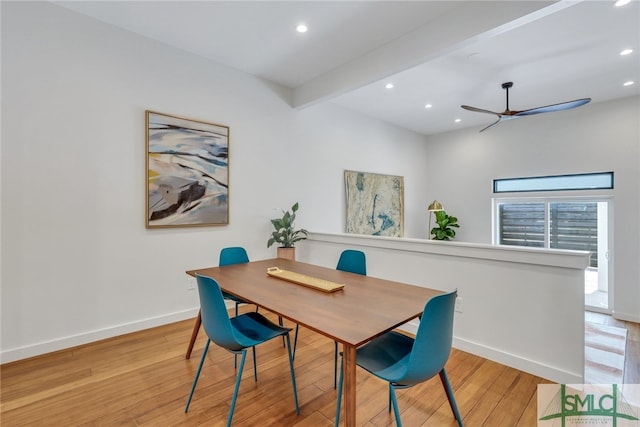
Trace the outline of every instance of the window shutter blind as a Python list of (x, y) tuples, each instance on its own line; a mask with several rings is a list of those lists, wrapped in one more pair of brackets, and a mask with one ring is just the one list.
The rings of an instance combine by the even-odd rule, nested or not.
[(592, 251), (590, 263), (590, 267), (597, 267), (597, 251), (598, 247), (597, 236), (597, 203), (580, 203), (573, 202), (569, 203), (550, 203), (550, 247), (560, 249), (579, 250)]
[(545, 239), (545, 203), (510, 203), (510, 204), (499, 204), (500, 232), (499, 239), (501, 245), (507, 245), (537, 247), (544, 247)]
[[(598, 247), (597, 236), (597, 202), (567, 202), (565, 203), (549, 203), (549, 247), (554, 249), (583, 250), (591, 252), (590, 267), (597, 267), (597, 251)], [(545, 247), (545, 203), (504, 203), (499, 205), (499, 244), (506, 245), (537, 247)]]

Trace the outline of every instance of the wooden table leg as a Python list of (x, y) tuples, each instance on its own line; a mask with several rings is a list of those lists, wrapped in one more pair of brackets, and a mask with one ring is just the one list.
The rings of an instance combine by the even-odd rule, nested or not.
[(356, 348), (353, 346), (343, 345), (344, 369), (344, 396), (345, 426), (350, 427), (356, 427)]
[(187, 351), (185, 357), (186, 359), (190, 359), (191, 354), (201, 325), (202, 320), (201, 319), (201, 313), (199, 310), (196, 320), (192, 333)]

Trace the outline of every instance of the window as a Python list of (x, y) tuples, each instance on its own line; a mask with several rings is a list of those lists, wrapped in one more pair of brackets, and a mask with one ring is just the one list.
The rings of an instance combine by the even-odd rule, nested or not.
[(533, 201), (497, 201), (496, 203), (497, 220), (496, 237), (498, 244), (505, 245), (552, 248), (557, 249), (582, 250), (591, 252), (590, 267), (598, 267), (598, 201), (553, 201), (549, 200)]
[(538, 177), (534, 177), (503, 179), (497, 179), (493, 181), (493, 193), (516, 192), (549, 191), (570, 190), (613, 189), (613, 172), (604, 172), (602, 173), (596, 173), (565, 175)]
[(566, 197), (526, 197), (493, 199), (493, 244), (573, 250), (590, 251), (589, 266), (585, 271), (585, 305), (587, 309), (610, 314), (613, 282), (609, 269), (609, 250), (613, 233), (612, 224), (609, 220), (613, 214), (613, 203), (611, 196)]

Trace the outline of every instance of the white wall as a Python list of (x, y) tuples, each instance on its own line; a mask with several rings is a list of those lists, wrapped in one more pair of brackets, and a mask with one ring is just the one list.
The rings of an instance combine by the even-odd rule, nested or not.
[[(492, 179), (503, 178), (614, 171), (615, 188), (611, 190), (566, 193), (554, 192), (552, 196), (571, 195), (604, 195), (612, 197), (614, 214), (613, 221), (614, 231), (612, 257), (614, 288), (614, 316), (640, 323), (640, 97), (631, 97), (616, 101), (590, 104), (573, 110), (527, 117), (501, 124), (480, 134), (476, 128), (428, 137), (429, 153), (427, 157), (427, 191), (444, 204), (446, 210), (459, 218), (460, 227), (457, 240), (481, 243), (491, 243), (491, 217)], [(438, 160), (444, 158), (455, 159), (446, 163)], [(534, 196), (540, 193), (527, 193), (526, 196)]]
[[(118, 29), (48, 3), (32, 2), (2, 2), (2, 272), (1, 357), (5, 362), (196, 315), (197, 293), (187, 290), (185, 270), (216, 264), (219, 248), (230, 245), (244, 245), (253, 259), (272, 257), (276, 249), (266, 247), (271, 218), (298, 199), (302, 205), (298, 225), (340, 231), (344, 221), (341, 213), (326, 206), (343, 205), (342, 170), (353, 169), (404, 175), (409, 195), (421, 195), (424, 182), (424, 137), (328, 105), (297, 112), (284, 103), (287, 91), (235, 70)], [(144, 109), (230, 125), (230, 225), (221, 227), (145, 230), (145, 174)], [(420, 226), (411, 222), (416, 215), (409, 213), (406, 228), (417, 231)]]
[[(280, 135), (288, 133), (290, 108), (257, 79), (83, 17), (47, 3), (3, 3), (2, 24), (3, 147), (2, 166), (3, 229), (2, 290), (2, 352), (59, 340), (74, 342), (70, 337), (87, 334), (138, 322), (152, 324), (154, 318), (189, 315), (197, 303), (195, 292), (186, 292), (184, 269), (215, 263), (219, 246), (234, 243), (246, 245), (254, 255), (267, 255), (260, 241), (249, 230), (262, 231), (270, 207), (280, 205), (284, 198), (271, 192), (271, 178), (277, 180), (283, 173), (269, 166), (279, 148), (286, 146)], [(231, 149), (232, 223), (228, 227), (147, 231), (144, 226), (145, 193), (144, 110), (148, 109), (227, 124), (231, 129)]]
[(361, 116), (331, 104), (324, 104), (302, 110), (294, 117), (292, 137), (296, 143), (295, 156), (300, 168), (297, 194), (301, 194), (301, 202), (305, 210), (299, 225), (315, 231), (345, 232), (346, 202), (344, 188), (344, 170), (351, 170), (404, 176), (405, 221), (405, 236), (427, 238), (426, 208), (429, 195), (426, 190), (426, 176), (425, 159), (428, 147), (425, 143), (425, 137), (412, 132), (391, 127), (377, 120)]
[[(582, 383), (584, 370), (584, 270), (588, 264), (589, 252), (546, 250), (535, 248), (518, 248), (457, 242), (444, 242), (420, 239), (396, 239), (342, 234), (312, 233), (311, 237), (298, 247), (296, 255), (299, 260), (334, 268), (342, 250), (346, 247), (364, 250), (367, 260), (367, 274), (390, 280), (447, 291), (458, 289), (458, 307), (454, 321), (454, 347), (559, 383)], [(401, 326), (412, 333), (417, 331), (417, 320)]]
[[(48, 3), (2, 2), (2, 186), (1, 357), (4, 362), (195, 315), (197, 304), (195, 292), (187, 291), (184, 270), (215, 264), (221, 246), (244, 245), (253, 259), (272, 257), (276, 250), (266, 248), (270, 218), (297, 200), (302, 205), (298, 224), (315, 231), (342, 232), (344, 225), (343, 169), (403, 175), (405, 179), (405, 224), (407, 237), (426, 237), (426, 204), (437, 197), (461, 221), (459, 241), (490, 243), (490, 181), (497, 177), (604, 170), (616, 171), (615, 228), (616, 310), (637, 316), (639, 303), (638, 156), (638, 100), (626, 100), (510, 122), (479, 135), (473, 130), (426, 138), (327, 104), (295, 112), (283, 100), (289, 93), (251, 76), (90, 19)], [(231, 127), (231, 224), (223, 227), (150, 230), (144, 229), (144, 109), (149, 109), (225, 124)], [(581, 163), (568, 160), (570, 145), (577, 142), (594, 155)], [(514, 160), (503, 165), (492, 158), (499, 147)], [(457, 162), (441, 164), (437, 159), (452, 154)], [(561, 150), (557, 159), (548, 154), (550, 149)]]

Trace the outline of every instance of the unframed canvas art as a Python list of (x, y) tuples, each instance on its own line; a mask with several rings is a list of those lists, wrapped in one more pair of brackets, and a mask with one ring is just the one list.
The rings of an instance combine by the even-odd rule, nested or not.
[(403, 177), (352, 171), (345, 171), (346, 201), (346, 233), (398, 237), (403, 237), (403, 206), (404, 188)]
[(188, 119), (154, 112), (146, 110), (147, 138), (147, 228), (166, 227), (219, 225), (228, 224), (228, 158), (229, 128), (225, 126)]

